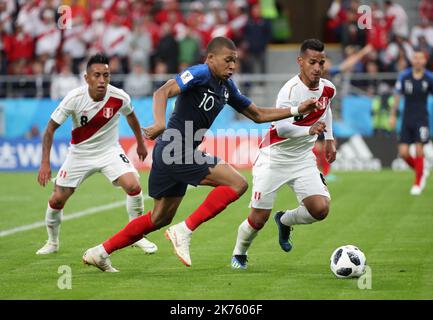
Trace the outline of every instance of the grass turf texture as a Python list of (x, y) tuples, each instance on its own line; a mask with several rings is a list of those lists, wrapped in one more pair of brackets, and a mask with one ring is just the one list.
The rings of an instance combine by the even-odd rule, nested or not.
[[(155, 255), (146, 255), (138, 248), (126, 248), (113, 254), (111, 260), (120, 273), (108, 274), (82, 264), (80, 258), (86, 249), (101, 242), (122, 228), (128, 222), (124, 206), (64, 222), (61, 228), (61, 245), (59, 253), (43, 256), (34, 255), (47, 238), (44, 227), (17, 233), (0, 238), (0, 299), (400, 299), (433, 299), (433, 204), (433, 185), (431, 180), (422, 196), (410, 196), (409, 191), (413, 177), (411, 172), (336, 173), (336, 180), (328, 184), (332, 195), (331, 213), (325, 221), (307, 226), (296, 226), (293, 234), (294, 248), (289, 254), (278, 248), (277, 229), (272, 217), (256, 239), (249, 251), (248, 271), (231, 270), (230, 261), (238, 226), (247, 217), (250, 190), (218, 216), (200, 227), (194, 234), (191, 243), (192, 268), (186, 268), (172, 252), (172, 245), (163, 236), (164, 228), (149, 235), (149, 239), (157, 243), (159, 250)], [(0, 173), (0, 231), (43, 220), (51, 186), (44, 189), (36, 184), (36, 173)], [(372, 290), (359, 290), (356, 279), (343, 280), (336, 279), (329, 269), (329, 258), (334, 249), (343, 244), (353, 244), (362, 249), (372, 270)], [(121, 189), (113, 188), (102, 175), (93, 175), (77, 190), (65, 208), (65, 215), (92, 207), (125, 200)], [(211, 188), (201, 187), (189, 189), (173, 222), (180, 222), (201, 203)], [(285, 187), (278, 194), (275, 209), (292, 208), (296, 206), (295, 197), (289, 188)], [(72, 269), (72, 290), (60, 290), (57, 285), (60, 274), (57, 269), (64, 264)], [(141, 179), (145, 193), (147, 190), (147, 175), (143, 173)], [(152, 200), (145, 200), (145, 210), (151, 209)], [(243, 171), (244, 175), (251, 181), (250, 171)]]

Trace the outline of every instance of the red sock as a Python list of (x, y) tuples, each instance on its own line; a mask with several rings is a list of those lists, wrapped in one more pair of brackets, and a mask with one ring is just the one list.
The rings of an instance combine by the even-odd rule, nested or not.
[(193, 231), (201, 224), (206, 221), (214, 217), (219, 213), (225, 209), (230, 203), (238, 199), (239, 195), (231, 187), (227, 186), (219, 186), (210, 192), (204, 201), (185, 221), (188, 228)]
[(419, 186), (420, 184), (421, 178), (423, 174), (424, 164), (424, 157), (417, 157), (414, 159), (415, 167), (415, 173), (416, 175), (415, 180), (415, 184)]
[(413, 169), (415, 169), (415, 158), (411, 157), (413, 156), (407, 156), (409, 157), (404, 159), (407, 164)]
[(110, 254), (114, 251), (125, 247), (131, 245), (142, 238), (146, 234), (158, 229), (151, 221), (151, 213), (150, 211), (145, 215), (143, 215), (130, 221), (125, 227), (102, 244), (108, 254)]

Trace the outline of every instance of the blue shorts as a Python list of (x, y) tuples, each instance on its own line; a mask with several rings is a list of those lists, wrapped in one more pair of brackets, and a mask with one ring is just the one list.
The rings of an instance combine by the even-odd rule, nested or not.
[(424, 144), (429, 141), (429, 131), (428, 122), (424, 121), (405, 121), (403, 120), (399, 139), (399, 143), (404, 144), (422, 143)]
[(205, 153), (198, 150), (194, 150), (193, 158), (189, 159), (183, 155), (181, 159), (172, 164), (172, 159), (163, 159), (163, 155), (164, 145), (157, 143), (153, 151), (152, 158), (153, 161), (148, 183), (149, 187), (149, 194), (152, 198), (159, 199), (163, 197), (180, 197), (185, 195), (188, 184), (189, 185), (197, 186), (210, 172), (209, 168), (215, 167), (220, 160), (219, 158)]

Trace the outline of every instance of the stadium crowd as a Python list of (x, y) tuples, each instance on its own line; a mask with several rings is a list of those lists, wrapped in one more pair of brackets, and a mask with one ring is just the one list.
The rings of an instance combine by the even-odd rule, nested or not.
[[(265, 72), (265, 49), (271, 38), (271, 27), (269, 17), (275, 14), (268, 11), (268, 17), (263, 18), (263, 7), (258, 0), (235, 0), (202, 2), (198, 1), (166, 0), (72, 0), (68, 1), (52, 0), (0, 0), (0, 75), (33, 75), (33, 81), (28, 81), (26, 77), (19, 77), (14, 84), (14, 93), (26, 96), (26, 92), (30, 92), (30, 96), (60, 98), (79, 81), (77, 75), (82, 74), (84, 60), (97, 52), (103, 52), (109, 57), (112, 74), (127, 74), (127, 78), (122, 78), (118, 81), (113, 76), (113, 84), (124, 88), (133, 96), (149, 95), (158, 83), (153, 86), (149, 79), (149, 74), (174, 74), (188, 66), (201, 61), (208, 43), (214, 36), (227, 36), (234, 40), (240, 49), (243, 72), (248, 73), (255, 71)], [(70, 20), (67, 16), (69, 7), (71, 15)], [(271, 0), (271, 11), (275, 4)]]

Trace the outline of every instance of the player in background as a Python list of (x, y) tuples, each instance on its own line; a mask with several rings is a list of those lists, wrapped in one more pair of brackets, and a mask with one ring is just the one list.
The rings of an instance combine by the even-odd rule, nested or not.
[(278, 121), (273, 123), (267, 135), (259, 146), (259, 153), (256, 161), (253, 166), (253, 179), (252, 196), (250, 204), (251, 210), (247, 218), (240, 224), (231, 262), (232, 269), (247, 269), (247, 251), (255, 238), (267, 221), (273, 208), (277, 191), (284, 185), (289, 186), (295, 193), (300, 206), (292, 210), (280, 211), (275, 214), (275, 220), (279, 229), (279, 243), (282, 249), (287, 252), (292, 249), (290, 235), (292, 226), (298, 224), (310, 224), (325, 219), (329, 212), (330, 200), (330, 195), (323, 176), (319, 171), (312, 150), (318, 135), (324, 132), (325, 140), (326, 159), (330, 164), (336, 159), (336, 150), (333, 138), (332, 123), (331, 100), (335, 97), (336, 91), (335, 86), (328, 80), (321, 78), (324, 69), (325, 59), (324, 44), (316, 39), (308, 39), (302, 43), (297, 61), (300, 68), (300, 73), (288, 81), (279, 92), (276, 104), (277, 108), (286, 109), (298, 105), (302, 102), (312, 98), (318, 100), (326, 108), (314, 111), (308, 114)]
[[(132, 107), (130, 97), (124, 91), (109, 84), (110, 80), (109, 62), (107, 57), (98, 54), (91, 57), (87, 64), (85, 78), (87, 85), (72, 90), (62, 101), (52, 114), (43, 137), (42, 158), (37, 180), (41, 186), (45, 186), (51, 180), (50, 152), (55, 132), (65, 121), (68, 117), (72, 117), (73, 124), (72, 137), (68, 154), (56, 177), (54, 190), (48, 202), (46, 213), (46, 226), (48, 234), (48, 240), (44, 246), (35, 253), (40, 254), (49, 254), (59, 251), (59, 235), (64, 206), (77, 187), (87, 178), (95, 172), (101, 172), (114, 185), (122, 187), (127, 194), (126, 203), (127, 212), (130, 220), (135, 219), (144, 212), (142, 191), (138, 178), (138, 173), (119, 144), (118, 129), (120, 114), (124, 115), (136, 138), (137, 144), (137, 154), (142, 162), (148, 154), (144, 144), (140, 126)], [(157, 252), (157, 246), (145, 238), (139, 240), (134, 244), (147, 253)]]
[[(206, 62), (186, 69), (174, 79), (168, 81), (153, 94), (154, 125), (144, 129), (145, 136), (152, 140), (158, 138), (152, 155), (153, 161), (149, 179), (149, 194), (154, 200), (154, 208), (145, 215), (128, 223), (123, 229), (103, 243), (86, 251), (83, 256), (83, 261), (87, 264), (93, 265), (106, 272), (113, 269), (108, 258), (111, 253), (131, 244), (144, 235), (170, 224), (185, 193), (188, 185), (204, 185), (214, 187), (200, 206), (184, 221), (170, 227), (164, 234), (172, 242), (175, 252), (184, 265), (191, 266), (191, 260), (189, 250), (192, 232), (204, 222), (214, 217), (242, 195), (248, 188), (246, 179), (230, 165), (211, 155), (204, 153), (197, 149), (207, 131), (226, 103), (255, 122), (268, 122), (310, 112), (321, 107), (316, 99), (309, 99), (299, 105), (284, 109), (258, 107), (246, 97), (242, 95), (231, 78), (234, 72), (238, 56), (236, 46), (230, 39), (223, 37), (215, 37), (208, 45)], [(167, 98), (177, 96), (175, 108), (167, 125), (165, 120)]]
[[(427, 99), (429, 94), (433, 93), (433, 73), (425, 69), (427, 59), (425, 55), (422, 51), (414, 51), (411, 61), (412, 67), (407, 69), (400, 73), (395, 85), (394, 104), (392, 108), (390, 119), (390, 125), (393, 129), (396, 125), (397, 110), (400, 104), (400, 97), (404, 95), (404, 106), (398, 149), (400, 157), (415, 171), (415, 179), (409, 194), (413, 195), (420, 195), (425, 187), (429, 171), (428, 167), (424, 165), (424, 152), (423, 147), (429, 140), (429, 117), (427, 107)], [(415, 144), (415, 158), (410, 155), (409, 150), (410, 144)]]

